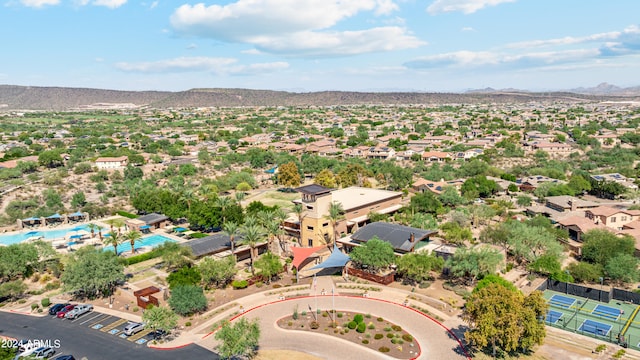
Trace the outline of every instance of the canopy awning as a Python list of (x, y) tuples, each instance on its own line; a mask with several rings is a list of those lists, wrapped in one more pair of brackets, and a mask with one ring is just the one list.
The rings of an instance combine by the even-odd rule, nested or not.
[(40, 219), (41, 218), (34, 217), (30, 217), (22, 220), (23, 222), (27, 221), (25, 222), (39, 221)]
[(52, 215), (47, 217), (46, 219), (60, 219), (63, 217), (58, 213), (56, 213)]
[(40, 233), (39, 231), (31, 231), (25, 234), (27, 236), (32, 236), (36, 235)]
[(290, 248), (294, 254), (294, 258), (291, 265), (297, 269), (306, 259), (314, 253), (322, 249), (327, 248), (324, 246), (320, 246), (316, 247), (309, 248), (295, 247)]
[(183, 232), (187, 231), (187, 229), (182, 227), (178, 227), (174, 228), (174, 231), (179, 232)]
[(84, 217), (85, 215), (81, 212), (77, 212), (73, 213), (67, 216), (72, 217)]
[(72, 235), (68, 238), (73, 239), (81, 239), (82, 237), (82, 235)]
[(311, 268), (310, 270), (317, 269), (331, 268), (338, 267), (343, 267), (350, 261), (350, 257), (346, 254), (342, 253), (338, 248), (336, 244), (334, 243), (333, 251), (329, 257), (323, 262)]
[(141, 230), (150, 229), (150, 226), (148, 225), (143, 225), (138, 228)]

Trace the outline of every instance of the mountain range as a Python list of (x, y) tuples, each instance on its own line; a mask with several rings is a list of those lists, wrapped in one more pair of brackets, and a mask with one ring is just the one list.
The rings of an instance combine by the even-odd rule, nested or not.
[(423, 104), (430, 105), (472, 103), (518, 103), (536, 101), (555, 101), (560, 100), (581, 102), (586, 101), (640, 101), (640, 87), (630, 88), (622, 88), (604, 83), (592, 88), (581, 88), (558, 92), (530, 92), (512, 89), (495, 90), (491, 88), (460, 93), (394, 92), (352, 92), (342, 91), (296, 92), (263, 90), (216, 88), (208, 89), (194, 89), (176, 92), (162, 91), (126, 91), (99, 89), (59, 87), (43, 87), (8, 85), (0, 85), (0, 111), (26, 110), (63, 111), (78, 109), (115, 107), (119, 104), (125, 107), (177, 108), (220, 106), (221, 107), (244, 106), (314, 106), (377, 104)]

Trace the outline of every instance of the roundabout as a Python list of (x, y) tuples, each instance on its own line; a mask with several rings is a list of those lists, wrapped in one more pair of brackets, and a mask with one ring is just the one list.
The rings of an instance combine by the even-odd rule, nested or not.
[(460, 340), (447, 328), (438, 321), (415, 309), (387, 300), (346, 295), (304, 296), (275, 301), (249, 308), (231, 318), (231, 321), (243, 317), (259, 319), (261, 327), (260, 350), (290, 350), (299, 351), (328, 360), (362, 359), (365, 355), (367, 359), (390, 359), (389, 355), (365, 346), (360, 343), (320, 332), (291, 330), (278, 326), (278, 321), (293, 314), (295, 310), (311, 313), (317, 310), (325, 311), (334, 309), (338, 311), (367, 314), (383, 318), (391, 323), (401, 326), (403, 330), (412, 335), (413, 339), (412, 355), (404, 358), (419, 359), (438, 359), (447, 360), (470, 359)]

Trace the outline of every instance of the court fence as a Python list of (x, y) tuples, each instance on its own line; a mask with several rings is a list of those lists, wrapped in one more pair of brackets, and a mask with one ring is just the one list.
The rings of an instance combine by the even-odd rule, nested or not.
[(598, 289), (582, 285), (568, 283), (550, 279), (547, 279), (547, 281), (542, 283), (538, 288), (539, 291), (550, 290), (593, 300), (607, 303), (613, 300), (617, 300), (635, 304), (640, 304), (640, 294), (621, 289), (613, 288), (609, 290)]

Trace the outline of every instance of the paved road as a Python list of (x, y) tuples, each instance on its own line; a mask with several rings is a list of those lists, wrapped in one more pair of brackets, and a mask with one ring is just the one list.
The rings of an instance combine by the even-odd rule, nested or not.
[[(297, 298), (258, 307), (245, 313), (248, 318), (259, 318), (262, 325), (260, 347), (264, 349), (290, 349), (306, 352), (328, 360), (389, 359), (380, 353), (350, 342), (338, 339), (333, 336), (279, 329), (275, 324), (278, 319), (291, 314), (297, 304), (299, 309), (315, 308), (315, 300), (312, 296), (305, 298)], [(414, 336), (421, 348), (421, 354), (419, 359), (460, 360), (466, 358), (456, 339), (452, 337), (446, 329), (418, 312), (400, 305), (380, 300), (346, 296), (335, 296), (335, 306), (337, 310), (369, 313), (375, 316), (381, 316), (388, 320), (401, 326)], [(325, 309), (331, 308), (332, 302), (331, 296), (318, 296), (318, 308)]]
[(113, 335), (90, 328), (87, 323), (81, 325), (82, 320), (91, 314), (85, 315), (75, 322), (55, 318), (50, 316), (42, 317), (36, 317), (4, 312), (0, 312), (0, 335), (21, 339), (35, 339), (53, 342), (59, 340), (60, 347), (55, 354), (72, 354), (78, 359), (85, 357), (90, 360), (139, 359), (215, 359), (219, 358), (212, 352), (197, 345), (191, 345), (177, 350), (156, 350), (149, 348), (145, 345), (139, 345)]

